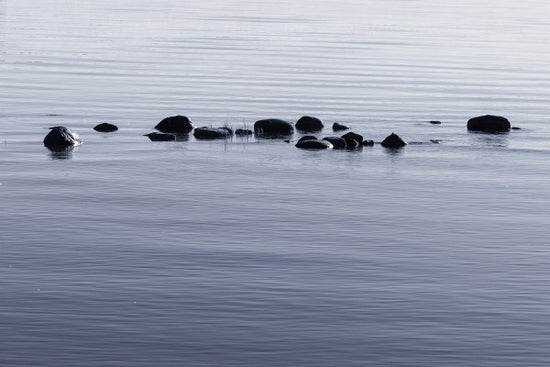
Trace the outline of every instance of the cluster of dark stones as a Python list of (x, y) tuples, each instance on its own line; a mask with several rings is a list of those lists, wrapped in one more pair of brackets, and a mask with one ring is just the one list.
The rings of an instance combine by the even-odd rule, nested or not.
[[(254, 125), (254, 131), (242, 128), (235, 131), (228, 127), (197, 127), (185, 116), (178, 115), (165, 118), (154, 127), (158, 132), (154, 132), (144, 135), (153, 141), (171, 141), (178, 140), (178, 137), (187, 136), (192, 132), (194, 137), (199, 140), (226, 139), (236, 135), (244, 138), (253, 134), (260, 138), (287, 138), (293, 135), (295, 129), (303, 133), (319, 133), (324, 127), (323, 121), (315, 117), (307, 116), (301, 117), (294, 125), (287, 121), (279, 119), (265, 119), (256, 121)], [(353, 149), (363, 146), (374, 146), (374, 141), (365, 139), (360, 135), (353, 132), (349, 132), (341, 136), (328, 136), (320, 139), (312, 135), (306, 135), (300, 138), (296, 144), (298, 148), (315, 150), (320, 149)], [(467, 129), (471, 131), (494, 133), (506, 132), (512, 129), (510, 122), (505, 117), (490, 115), (485, 115), (470, 119), (467, 123)], [(81, 141), (78, 136), (67, 128), (62, 126), (50, 127), (50, 131), (44, 139), (44, 145), (53, 151), (59, 151), (69, 147), (79, 145)], [(393, 133), (380, 142), (383, 147), (395, 149), (404, 147), (407, 143), (397, 135)], [(111, 132), (119, 130), (117, 126), (109, 123), (102, 123), (94, 127), (94, 130), (101, 132)], [(335, 132), (348, 130), (350, 128), (337, 122), (332, 125), (332, 130)], [(441, 121), (430, 121), (431, 124), (441, 124)]]

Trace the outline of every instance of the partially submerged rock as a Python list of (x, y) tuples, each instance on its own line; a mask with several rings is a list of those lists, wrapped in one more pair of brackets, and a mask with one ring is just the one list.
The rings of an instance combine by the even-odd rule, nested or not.
[(81, 144), (81, 140), (79, 139), (78, 134), (74, 133), (66, 127), (62, 126), (50, 127), (51, 131), (47, 134), (43, 141), (44, 145), (52, 150), (58, 150), (67, 147), (75, 146)]
[(506, 132), (510, 130), (511, 126), (509, 120), (501, 116), (489, 115), (485, 115), (472, 118), (467, 122), (467, 129), (472, 131), (493, 132)]
[(442, 122), (437, 120), (433, 120), (429, 121), (431, 123), (429, 124), (438, 125), (442, 124)]
[(372, 146), (374, 145), (374, 141), (372, 140), (363, 140), (363, 143), (362, 141), (361, 145), (366, 146)]
[(396, 134), (392, 132), (392, 134), (386, 137), (381, 143), (382, 146), (386, 148), (401, 148), (407, 145), (407, 143)]
[(333, 146), (334, 149), (346, 149), (347, 144), (345, 139), (341, 137), (336, 137), (328, 136), (330, 137), (325, 137), (321, 140), (324, 140), (330, 142)]
[(321, 120), (315, 117), (307, 116), (303, 116), (297, 121), (295, 125), (296, 129), (305, 132), (314, 132), (322, 130), (324, 126)]
[(94, 127), (94, 130), (100, 132), (113, 132), (118, 130), (118, 128), (116, 125), (108, 123), (100, 123)]
[(358, 143), (360, 144), (362, 143), (364, 139), (363, 136), (360, 135), (352, 132), (349, 132), (345, 134), (341, 137), (347, 141), (348, 142), (352, 140), (354, 140)]
[(248, 136), (253, 134), (253, 131), (249, 129), (244, 129), (240, 128), (235, 130), (235, 135), (240, 136)]
[(309, 138), (310, 139), (300, 139), (295, 146), (302, 149), (317, 150), (330, 149), (333, 147), (331, 143), (325, 140), (317, 140), (314, 136), (313, 139)]
[(176, 116), (167, 117), (158, 123), (154, 128), (164, 133), (168, 133), (187, 134), (195, 128), (187, 116), (176, 115)]
[(196, 139), (203, 140), (223, 139), (230, 138), (233, 132), (230, 128), (226, 127), (220, 127), (216, 128), (212, 127), (201, 127), (195, 129), (193, 134)]
[(334, 122), (332, 126), (333, 131), (342, 131), (347, 130), (350, 128), (346, 126), (337, 122)]
[(152, 141), (174, 141), (176, 140), (176, 136), (174, 134), (160, 133), (155, 132), (147, 134), (143, 135), (146, 136)]
[(294, 130), (293, 125), (289, 122), (284, 120), (276, 119), (263, 119), (255, 122), (254, 126), (254, 130), (255, 134), (261, 137), (276, 137), (287, 136), (293, 134)]

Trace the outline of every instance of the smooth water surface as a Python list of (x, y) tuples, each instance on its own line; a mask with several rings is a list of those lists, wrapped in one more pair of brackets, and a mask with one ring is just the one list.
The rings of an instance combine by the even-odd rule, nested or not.
[[(0, 364), (4, 366), (496, 366), (546, 366), (550, 358), (550, 219), (550, 132), (548, 126), (550, 106), (550, 9), (543, 0), (513, 1), (358, 0), (334, 1), (134, 1), (0, 0)], [(329, 125), (338, 120), (378, 143), (393, 130), (412, 144), (396, 152), (377, 145), (353, 151), (303, 151), (281, 140), (241, 139), (202, 141), (150, 142), (145, 136), (164, 116), (186, 114), (198, 125), (249, 127), (259, 118), (276, 117), (295, 121), (305, 113), (320, 117), (327, 126), (319, 136), (333, 135)], [(468, 118), (487, 113), (503, 115), (521, 129), (505, 134), (469, 134), (465, 128)], [(84, 143), (70, 152), (53, 153), (41, 144), (50, 126), (64, 125), (79, 133)], [(102, 121), (118, 124), (120, 131), (102, 135), (91, 128)]]

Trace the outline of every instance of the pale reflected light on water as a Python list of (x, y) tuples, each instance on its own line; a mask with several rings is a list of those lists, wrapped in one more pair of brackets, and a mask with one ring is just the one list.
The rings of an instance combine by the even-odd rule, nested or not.
[[(550, 196), (548, 108), (550, 55), (547, 6), (540, 0), (522, 2), (482, 0), (450, 4), (433, 1), (301, 1), (257, 2), (242, 0), (183, 3), (179, 1), (8, 1), (0, 1), (0, 290), (0, 365), (13, 366), (177, 366), (546, 366), (550, 357), (548, 215)], [(290, 141), (233, 138), (227, 141), (198, 141), (192, 136), (172, 142), (151, 142), (146, 136), (163, 117), (185, 113), (197, 125), (252, 127), (255, 120), (274, 117), (295, 121), (302, 115), (316, 115), (327, 125), (319, 136), (334, 135), (329, 126), (337, 120), (378, 143), (393, 131), (412, 144), (401, 150), (386, 150), (378, 144), (355, 151), (300, 151)], [(506, 115), (520, 129), (504, 134), (467, 133), (466, 120), (487, 113)], [(65, 125), (79, 134), (84, 144), (62, 152), (51, 152), (41, 144), (50, 126)], [(101, 134), (91, 128), (102, 121), (118, 124), (118, 132)]]

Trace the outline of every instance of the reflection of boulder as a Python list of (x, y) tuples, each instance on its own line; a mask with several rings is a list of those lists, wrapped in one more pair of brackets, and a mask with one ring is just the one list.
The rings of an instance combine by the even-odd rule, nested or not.
[(118, 128), (116, 125), (108, 123), (103, 123), (96, 125), (94, 128), (95, 131), (102, 132), (113, 132), (118, 130)]
[(325, 140), (317, 140), (317, 138), (312, 136), (305, 136), (299, 140), (295, 146), (298, 148), (305, 149), (315, 150), (330, 149), (333, 147), (331, 143)]
[(213, 127), (201, 127), (194, 130), (193, 134), (196, 139), (203, 140), (223, 139), (230, 138), (233, 132), (230, 128), (224, 127), (215, 128)]
[(499, 116), (489, 115), (485, 115), (472, 118), (467, 123), (467, 129), (473, 131), (496, 132), (506, 132), (510, 130), (511, 126), (510, 122), (506, 118)]
[(381, 143), (382, 146), (386, 148), (401, 148), (407, 145), (407, 143), (403, 140), (397, 135), (397, 134), (393, 133), (392, 134), (386, 137)]
[(290, 122), (278, 119), (263, 119), (255, 122), (254, 126), (254, 130), (255, 134), (261, 137), (276, 137), (285, 136), (293, 134), (294, 130), (293, 126)]
[(331, 137), (325, 137), (321, 140), (324, 140), (330, 142), (333, 146), (334, 149), (346, 149), (346, 140), (340, 137), (335, 137), (329, 136)]
[(194, 127), (191, 121), (185, 116), (178, 115), (174, 116), (168, 117), (159, 122), (154, 128), (164, 133), (171, 133), (186, 134), (190, 132)]
[(67, 147), (78, 145), (82, 142), (81, 141), (76, 133), (71, 132), (68, 128), (61, 126), (57, 126), (55, 127), (50, 127), (51, 131), (47, 134), (43, 141), (44, 145), (53, 151), (59, 151), (63, 150)]
[(146, 134), (143, 136), (147, 136), (151, 141), (172, 141), (176, 140), (176, 136), (174, 134), (170, 134), (160, 133), (153, 132), (153, 133)]
[(350, 128), (346, 126), (339, 123), (335, 122), (332, 126), (333, 131), (342, 131), (347, 130)]
[(298, 130), (305, 132), (314, 132), (322, 130), (324, 126), (321, 120), (315, 117), (307, 116), (303, 116), (296, 122), (295, 127)]

